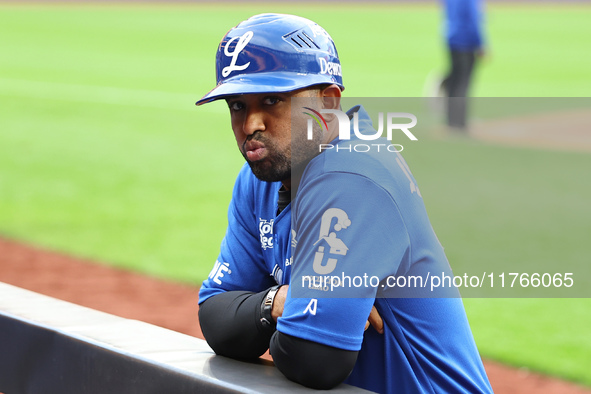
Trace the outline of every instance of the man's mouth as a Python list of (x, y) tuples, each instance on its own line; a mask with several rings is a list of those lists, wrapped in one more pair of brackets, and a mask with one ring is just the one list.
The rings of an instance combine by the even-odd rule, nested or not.
[(244, 144), (244, 148), (247, 159), (251, 162), (255, 162), (261, 160), (266, 156), (267, 150), (262, 142), (251, 140)]

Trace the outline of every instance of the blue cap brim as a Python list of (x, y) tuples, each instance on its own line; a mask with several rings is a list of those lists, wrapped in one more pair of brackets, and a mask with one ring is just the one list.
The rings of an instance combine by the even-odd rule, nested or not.
[[(308, 74), (304, 74), (289, 72), (269, 72), (265, 73), (247, 74), (238, 75), (228, 79), (223, 83), (217, 86), (195, 103), (197, 106), (230, 96), (245, 94), (274, 93), (288, 92), (319, 84), (329, 84), (326, 75)], [(343, 91), (344, 87), (335, 80), (333, 83), (338, 85)]]

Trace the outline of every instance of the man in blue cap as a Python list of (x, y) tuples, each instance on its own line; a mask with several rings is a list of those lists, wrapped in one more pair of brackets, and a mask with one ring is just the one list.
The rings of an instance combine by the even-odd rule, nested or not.
[[(228, 212), (228, 227), (215, 265), (200, 289), (200, 325), (207, 342), (217, 354), (239, 359), (257, 358), (269, 349), (277, 368), (289, 379), (315, 389), (329, 389), (343, 382), (377, 392), (492, 392), (469, 327), (461, 299), (452, 291), (452, 297), (418, 296), (412, 292), (388, 292), (399, 278), (421, 278), (433, 272), (451, 274), (447, 259), (429, 222), (418, 186), (401, 155), (385, 149), (379, 154), (361, 154), (351, 149), (356, 140), (339, 138), (340, 98), (344, 89), (341, 66), (334, 42), (325, 30), (312, 21), (292, 15), (257, 14), (229, 31), (219, 45), (216, 58), (217, 86), (196, 103), (200, 105), (222, 98), (227, 102), (238, 147), (246, 161), (237, 178)], [(358, 105), (347, 112), (357, 131), (377, 135), (365, 110)], [(309, 273), (332, 279), (330, 283), (303, 284)], [(343, 279), (343, 286), (334, 293), (327, 291), (337, 277)], [(369, 283), (356, 283), (356, 279), (370, 276)], [(315, 113), (317, 125), (309, 119)]]

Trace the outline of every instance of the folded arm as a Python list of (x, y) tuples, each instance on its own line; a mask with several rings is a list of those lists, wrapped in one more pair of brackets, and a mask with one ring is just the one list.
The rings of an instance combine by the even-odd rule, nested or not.
[(276, 366), (287, 378), (305, 386), (317, 389), (329, 389), (344, 381), (354, 367), (358, 352), (340, 349), (281, 333), (275, 329), (275, 321), (282, 313), (287, 286), (282, 286), (273, 303), (272, 316), (274, 320), (271, 325), (264, 324), (261, 306), (269, 289), (258, 293), (243, 291), (229, 291), (210, 297), (200, 305), (199, 319), (204, 336), (209, 345), (217, 354), (238, 359), (250, 359), (259, 357), (269, 348)]

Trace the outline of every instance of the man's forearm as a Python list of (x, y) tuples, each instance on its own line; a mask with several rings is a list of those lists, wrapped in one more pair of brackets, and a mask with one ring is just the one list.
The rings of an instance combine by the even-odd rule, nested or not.
[[(261, 322), (261, 306), (268, 290), (258, 293), (243, 291), (229, 291), (211, 297), (200, 304), (199, 319), (203, 334), (209, 345), (217, 354), (233, 358), (244, 359), (260, 357), (270, 346), (275, 366), (290, 380), (315, 389), (329, 389), (344, 381), (354, 367), (358, 352), (340, 349), (284, 334), (276, 331), (274, 325), (270, 326)], [(282, 304), (284, 293), (277, 297)]]
[(275, 331), (274, 327), (265, 326), (261, 322), (261, 305), (268, 290), (258, 293), (243, 291), (231, 291), (218, 294), (201, 303), (199, 310), (199, 320), (203, 334), (208, 344), (217, 354), (240, 359), (256, 358), (262, 355), (268, 348), (271, 337)]

